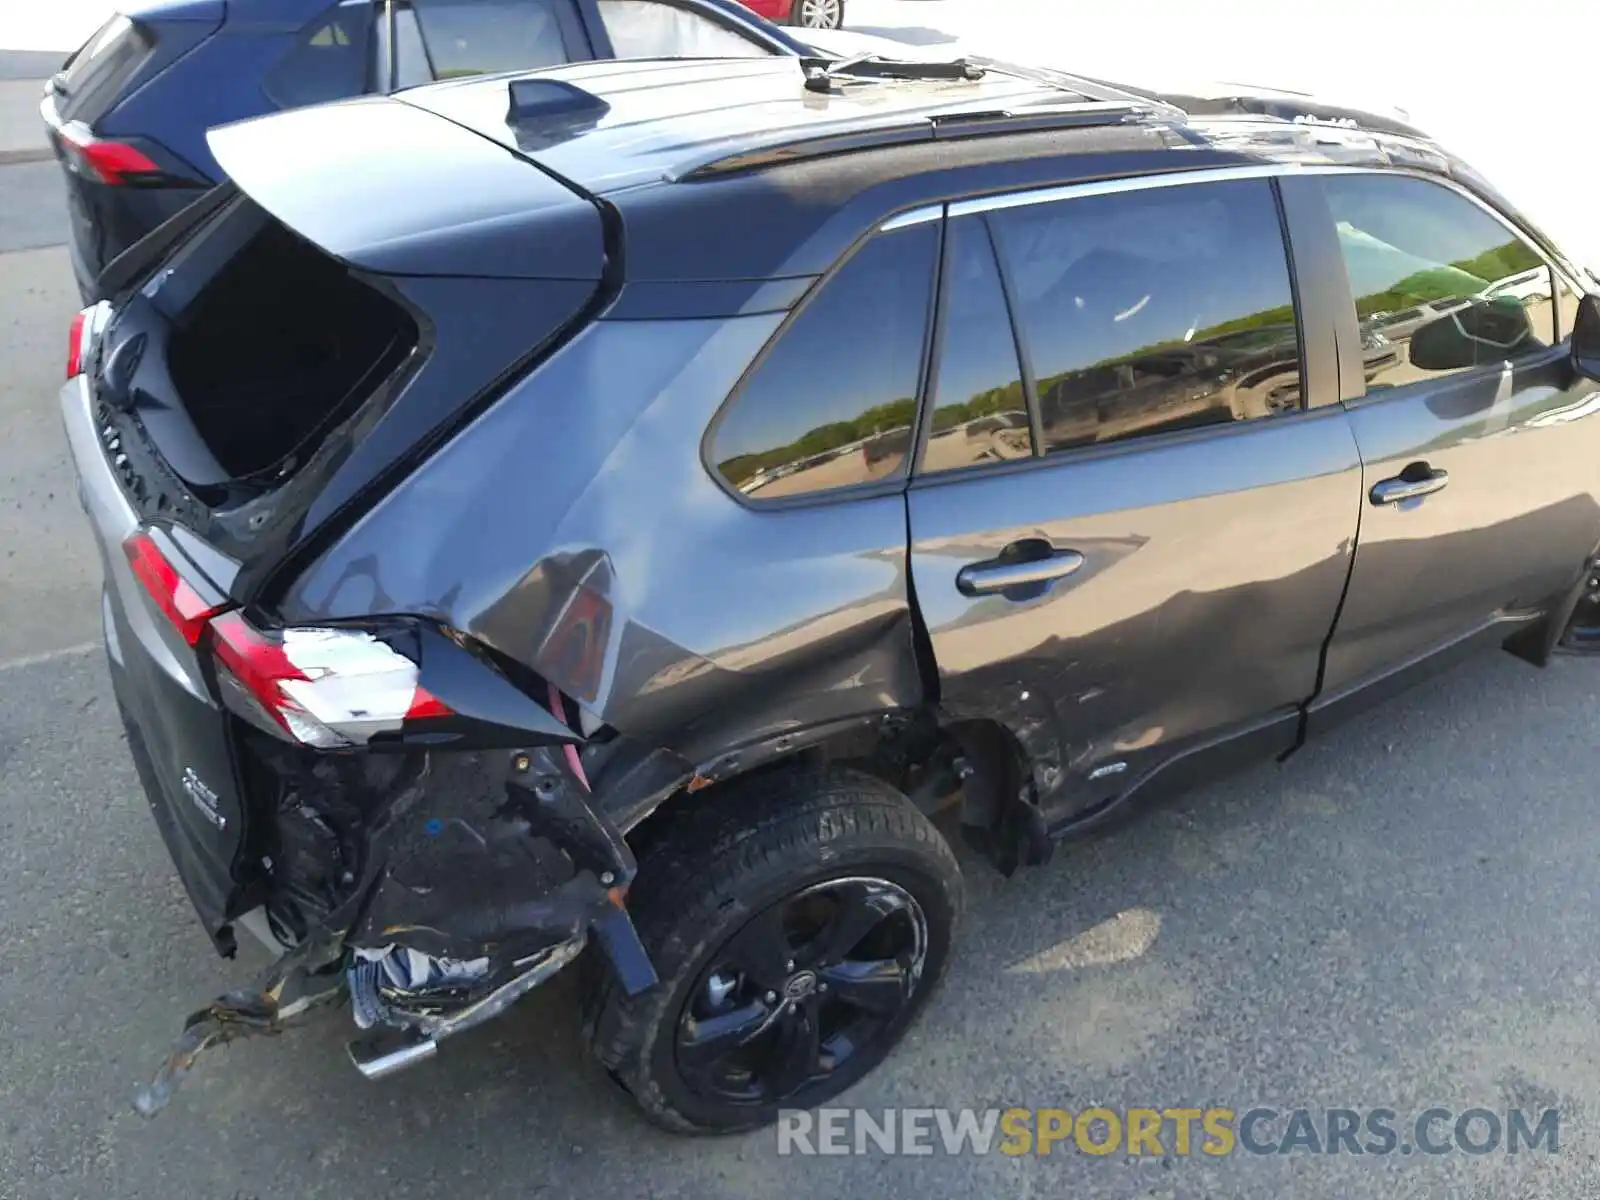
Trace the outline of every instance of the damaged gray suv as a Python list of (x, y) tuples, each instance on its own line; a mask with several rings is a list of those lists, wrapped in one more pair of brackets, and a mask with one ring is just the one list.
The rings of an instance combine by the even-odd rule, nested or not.
[(588, 64), (292, 112), (213, 131), (210, 143), (231, 180), (110, 264), (105, 295), (75, 323), (63, 408), (84, 502), (104, 552), (106, 648), (133, 758), (183, 882), (221, 953), (246, 929), (278, 954), (264, 977), (194, 1013), (138, 1106), (153, 1113), (204, 1048), (349, 999), (355, 1065), (374, 1078), (413, 1064), (575, 961), (592, 1051), (653, 1119), (681, 1131), (742, 1129), (835, 1095), (885, 1058), (945, 971), (963, 898), (946, 828), (1007, 873), (1149, 800), (1253, 758), (1286, 755), (1332, 721), (1476, 647), (1501, 646), (1532, 662), (1600, 643), (1600, 318), (1595, 285), (1461, 163), (1405, 124), (1270, 93), (1162, 95), (998, 63), (768, 60)]

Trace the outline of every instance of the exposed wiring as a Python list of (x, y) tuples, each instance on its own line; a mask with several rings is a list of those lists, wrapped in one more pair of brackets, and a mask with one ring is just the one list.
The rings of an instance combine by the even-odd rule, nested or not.
[[(567, 764), (586, 792), (591, 791), (576, 745), (570, 742), (563, 745), (564, 753)], [(563, 723), (567, 724), (564, 699), (560, 691), (554, 683), (548, 684), (551, 710)]]

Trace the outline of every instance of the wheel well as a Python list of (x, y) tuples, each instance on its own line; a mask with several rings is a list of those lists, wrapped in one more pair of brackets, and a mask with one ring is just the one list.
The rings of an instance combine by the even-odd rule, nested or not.
[(847, 766), (878, 778), (901, 792), (926, 816), (955, 812), (969, 840), (999, 862), (1011, 854), (1000, 847), (1010, 811), (1030, 775), (1020, 743), (1002, 723), (990, 720), (941, 721), (933, 710), (886, 713), (709, 781), (697, 775), (666, 798), (626, 834), (637, 856), (643, 857), (684, 814), (718, 804), (735, 789), (760, 776), (803, 772), (827, 765)]

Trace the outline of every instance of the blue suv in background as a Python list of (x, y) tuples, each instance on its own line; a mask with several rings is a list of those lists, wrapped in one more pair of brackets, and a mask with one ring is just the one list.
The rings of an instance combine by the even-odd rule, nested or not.
[(97, 276), (116, 256), (224, 177), (206, 145), (205, 131), (212, 126), (280, 110), (368, 93), (385, 93), (441, 79), (607, 58), (748, 57), (813, 53), (812, 48), (729, 0), (313, 0), (167, 0), (127, 7), (92, 36), (51, 81), (40, 108), (68, 180), (73, 268), (85, 299), (98, 299)]

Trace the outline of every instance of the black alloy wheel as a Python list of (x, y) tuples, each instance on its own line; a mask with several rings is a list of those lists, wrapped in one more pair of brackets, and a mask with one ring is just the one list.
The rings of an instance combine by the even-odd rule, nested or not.
[(919, 904), (905, 889), (885, 879), (847, 878), (817, 883), (770, 907), (733, 936), (687, 999), (678, 1022), (676, 1052), (679, 1069), (694, 1090), (706, 1097), (734, 1103), (786, 1102), (804, 1108), (808, 1092), (816, 1091), (860, 1054), (872, 1054), (899, 1023), (915, 994), (927, 956), (927, 922)]
[(822, 1105), (870, 1072), (891, 1052), (935, 989), (948, 959), (962, 903), (961, 872), (945, 839), (902, 793), (879, 779), (848, 768), (798, 766), (765, 771), (689, 799), (636, 839), (640, 870), (627, 897), (629, 910), (660, 979), (658, 987), (628, 997), (596, 955), (585, 958), (584, 1029), (591, 1051), (653, 1121), (676, 1132), (708, 1133), (750, 1129), (774, 1121), (783, 1109)]

